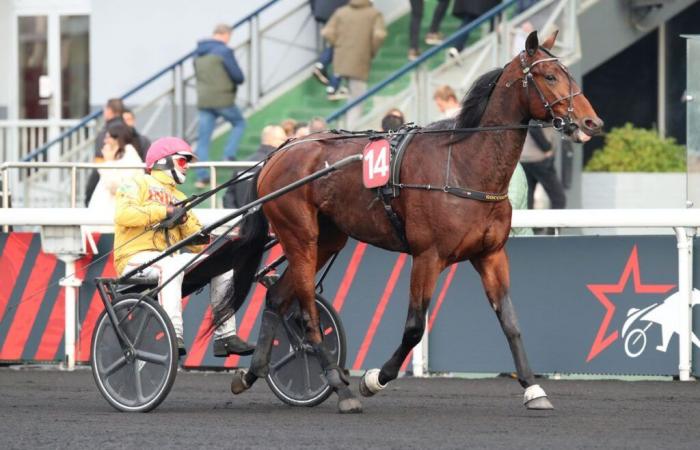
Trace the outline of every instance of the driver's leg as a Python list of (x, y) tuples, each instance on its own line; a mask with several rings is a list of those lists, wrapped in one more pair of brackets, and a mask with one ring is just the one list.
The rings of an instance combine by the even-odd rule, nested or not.
[[(226, 357), (233, 354), (244, 355), (249, 355), (255, 350), (255, 346), (249, 344), (239, 337), (236, 333), (236, 321), (234, 315), (218, 327), (216, 329), (214, 333), (214, 355), (218, 357)], [(230, 283), (233, 277), (233, 270), (212, 278), (210, 285), (210, 300), (212, 308), (224, 300), (228, 291)]]
[[(180, 355), (186, 354), (186, 348), (184, 342), (184, 331), (182, 313), (182, 284), (185, 272), (181, 272), (171, 281), (164, 286), (158, 295), (158, 301), (168, 315), (173, 325), (175, 331), (177, 343)], [(193, 255), (189, 254), (178, 254), (169, 256), (149, 266), (144, 272), (157, 274), (158, 278), (158, 285), (160, 286), (191, 260)], [(158, 252), (152, 251), (136, 253), (128, 261), (125, 273), (140, 265), (149, 261), (161, 254)]]

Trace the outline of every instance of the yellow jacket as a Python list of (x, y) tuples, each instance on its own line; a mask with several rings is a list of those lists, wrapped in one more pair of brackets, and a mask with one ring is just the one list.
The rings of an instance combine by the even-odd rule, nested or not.
[[(163, 229), (146, 230), (166, 218), (166, 206), (176, 201), (186, 198), (185, 194), (177, 190), (174, 180), (162, 171), (154, 171), (149, 175), (139, 175), (124, 182), (119, 188), (116, 195), (114, 254), (114, 262), (118, 274), (122, 274), (130, 257), (137, 253), (145, 251), (163, 251), (169, 246)], [(192, 212), (188, 210), (186, 222), (167, 230), (170, 246), (197, 232), (201, 229), (201, 224)], [(186, 248), (197, 253), (203, 249), (205, 245), (192, 245)]]

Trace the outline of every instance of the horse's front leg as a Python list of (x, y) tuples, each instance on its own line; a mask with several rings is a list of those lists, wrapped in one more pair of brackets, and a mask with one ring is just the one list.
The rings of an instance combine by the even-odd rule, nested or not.
[(445, 266), (438, 258), (433, 255), (424, 254), (419, 256), (414, 256), (411, 274), (410, 300), (407, 318), (401, 343), (389, 360), (379, 369), (371, 369), (365, 372), (360, 382), (360, 391), (363, 396), (371, 396), (384, 388), (388, 382), (397, 378), (400, 367), (414, 346), (420, 342), (425, 329), (426, 319), (426, 313), (440, 272)]
[(545, 392), (539, 385), (535, 384), (534, 376), (527, 359), (515, 311), (509, 295), (509, 265), (507, 256), (504, 249), (495, 252), (482, 257), (472, 259), (472, 263), (480, 275), (487, 297), (495, 312), (508, 341), (515, 364), (519, 382), (525, 388), (524, 397), (524, 404), (529, 409), (553, 409), (552, 405), (548, 399)]

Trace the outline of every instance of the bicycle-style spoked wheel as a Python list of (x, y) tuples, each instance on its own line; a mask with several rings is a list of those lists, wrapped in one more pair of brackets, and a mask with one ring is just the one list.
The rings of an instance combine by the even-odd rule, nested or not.
[(174, 382), (177, 372), (178, 353), (174, 329), (165, 311), (153, 300), (146, 298), (139, 303), (137, 294), (117, 298), (114, 303), (114, 309), (121, 329), (133, 346), (133, 354), (126, 355), (120, 344), (112, 323), (105, 311), (100, 317), (94, 330), (91, 351), (91, 366), (98, 389), (108, 402), (117, 410), (129, 412), (147, 412), (158, 406), (168, 394)]
[[(333, 392), (323, 373), (318, 357), (305, 337), (304, 322), (298, 305), (295, 301), (283, 318), (283, 324), (277, 329), (273, 343), (270, 362), (270, 370), (266, 380), (269, 386), (278, 398), (288, 404), (295, 406), (315, 406), (326, 400)], [(334, 362), (343, 367), (345, 363), (346, 353), (346, 342), (345, 333), (338, 315), (329, 303), (318, 294), (316, 300), (324, 343)]]

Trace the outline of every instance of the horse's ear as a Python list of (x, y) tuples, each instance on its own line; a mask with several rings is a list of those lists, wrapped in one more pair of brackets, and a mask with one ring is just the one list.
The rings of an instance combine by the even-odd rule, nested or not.
[(537, 31), (533, 31), (528, 35), (525, 46), (525, 50), (526, 50), (528, 55), (531, 57), (535, 54), (539, 46), (538, 36), (537, 35)]
[(543, 44), (542, 42), (542, 47), (547, 48), (545, 49), (550, 50), (553, 48), (556, 38), (558, 34), (559, 30), (555, 30), (546, 40)]

